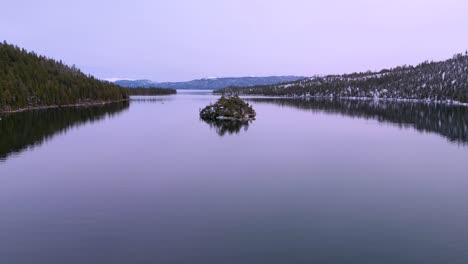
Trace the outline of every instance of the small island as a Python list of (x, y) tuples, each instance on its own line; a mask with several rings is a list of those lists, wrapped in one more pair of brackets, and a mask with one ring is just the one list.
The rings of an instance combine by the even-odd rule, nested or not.
[(229, 97), (222, 96), (215, 104), (211, 104), (207, 106), (200, 111), (200, 115), (201, 119), (206, 120), (221, 120), (244, 121), (248, 121), (255, 120), (256, 113), (252, 107), (247, 103), (237, 96), (233, 96)]

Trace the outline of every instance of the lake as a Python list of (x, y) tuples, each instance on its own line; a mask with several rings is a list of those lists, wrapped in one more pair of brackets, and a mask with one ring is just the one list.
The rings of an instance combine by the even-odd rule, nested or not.
[(133, 97), (131, 102), (97, 107), (34, 111), (1, 116), (0, 131), (0, 263), (61, 263), (299, 263), (441, 263), (468, 263), (468, 107), (429, 104), (341, 100), (245, 98), (257, 111), (257, 120), (250, 123), (207, 123), (199, 119), (198, 110), (219, 98), (207, 92), (182, 91), (178, 95), (162, 97)]

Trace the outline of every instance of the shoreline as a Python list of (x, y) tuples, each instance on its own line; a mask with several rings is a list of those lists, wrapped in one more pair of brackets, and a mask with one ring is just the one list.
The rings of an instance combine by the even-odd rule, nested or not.
[[(248, 99), (251, 98), (260, 98), (283, 99), (309, 99), (313, 98), (320, 99), (340, 99), (362, 101), (392, 101), (396, 102), (417, 103), (436, 104), (440, 104), (454, 106), (463, 106), (468, 107), (468, 103), (461, 102), (452, 100), (441, 101), (437, 101), (425, 99), (417, 99), (395, 98), (385, 98), (373, 97), (375, 98), (367, 97), (358, 97), (336, 96), (315, 96), (307, 95), (293, 96), (289, 95), (279, 96), (272, 95), (252, 94), (247, 95), (237, 94), (237, 95)], [(223, 94), (212, 93), (215, 95), (221, 95)]]
[(121, 102), (130, 101), (130, 99), (121, 99), (123, 100), (105, 101), (98, 101), (81, 103), (64, 105), (57, 105), (39, 106), (29, 107), (6, 111), (0, 111), (0, 114), (11, 114), (29, 111), (35, 110), (39, 110), (54, 109), (61, 108), (82, 107), (88, 107), (104, 105)]

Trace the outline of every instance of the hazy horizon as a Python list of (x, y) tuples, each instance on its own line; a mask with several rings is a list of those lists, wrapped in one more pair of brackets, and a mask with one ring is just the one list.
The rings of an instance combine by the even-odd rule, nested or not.
[(307, 76), (357, 72), (371, 70), (376, 71), (405, 64), (414, 65), (427, 60), (441, 61), (468, 49), (468, 35), (464, 33), (468, 27), (468, 3), (460, 0), (438, 1), (371, 1), (367, 0), (347, 1), (318, 1), (294, 0), (286, 2), (274, 2), (263, 0), (218, 1), (210, 0), (192, 1), (184, 0), (157, 2), (147, 0), (133, 1), (96, 1), (85, 0), (73, 3), (54, 0), (41, 1), (20, 0), (3, 4), (3, 14), (0, 18), (0, 39), (46, 56), (61, 60), (99, 78), (146, 79), (162, 82), (185, 81), (210, 77), (272, 76), (285, 75)]

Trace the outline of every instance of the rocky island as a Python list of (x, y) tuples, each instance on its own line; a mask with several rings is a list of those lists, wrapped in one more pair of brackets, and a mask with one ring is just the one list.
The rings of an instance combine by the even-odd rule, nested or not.
[(256, 114), (252, 107), (247, 103), (237, 96), (228, 97), (222, 96), (215, 104), (211, 104), (207, 106), (200, 111), (200, 115), (201, 119), (206, 120), (221, 120), (244, 121), (250, 121), (255, 119)]

